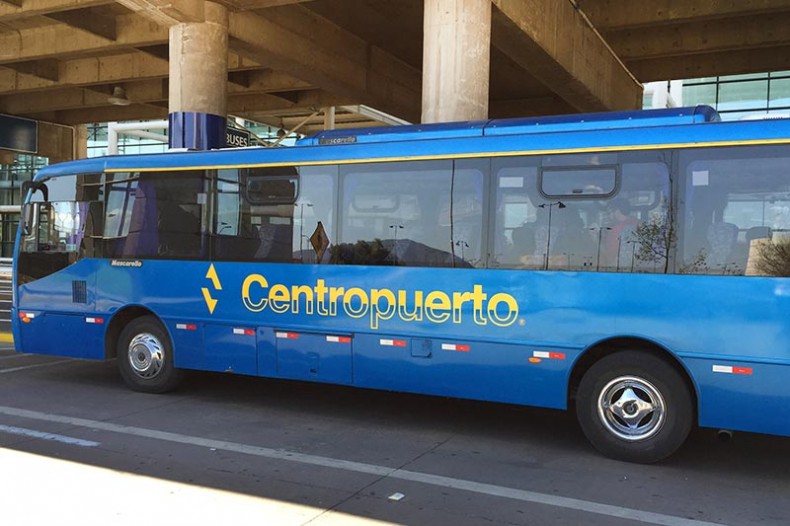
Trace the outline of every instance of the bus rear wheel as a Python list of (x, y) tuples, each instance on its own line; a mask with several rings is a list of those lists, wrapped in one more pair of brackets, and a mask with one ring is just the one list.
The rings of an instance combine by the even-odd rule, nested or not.
[(172, 347), (168, 334), (156, 317), (152, 316), (144, 316), (133, 320), (121, 332), (117, 345), (117, 361), (120, 373), (126, 384), (135, 391), (151, 393), (163, 393), (174, 389), (182, 378), (182, 373), (174, 367)]
[(687, 384), (679, 373), (665, 361), (649, 353), (636, 351), (623, 351), (604, 357), (593, 365), (583, 376), (577, 392), (576, 403), (577, 416), (582, 430), (590, 442), (605, 455), (620, 460), (642, 463), (651, 463), (664, 459), (676, 451), (686, 439), (691, 429), (694, 411), (692, 397)]

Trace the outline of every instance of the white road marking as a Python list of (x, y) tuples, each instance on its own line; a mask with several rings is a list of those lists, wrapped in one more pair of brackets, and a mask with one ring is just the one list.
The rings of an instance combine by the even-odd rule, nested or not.
[(65, 359), (52, 362), (43, 363), (24, 366), (0, 370), (0, 374), (3, 374), (16, 372), (29, 369), (45, 367), (51, 366), (74, 361), (71, 359)]
[(58, 434), (44, 432), (12, 426), (0, 425), (0, 433), (5, 433), (52, 441), (84, 447), (96, 447), (101, 444), (98, 442), (90, 441)]
[(410, 481), (447, 488), (579, 511), (662, 526), (721, 526), (721, 524), (594, 502), (454, 478), (382, 466), (250, 445), (198, 437), (150, 429), (21, 409), (0, 405), (0, 414), (34, 420), (66, 424), (128, 435), (250, 455), (284, 461), (294, 462), (378, 476)]

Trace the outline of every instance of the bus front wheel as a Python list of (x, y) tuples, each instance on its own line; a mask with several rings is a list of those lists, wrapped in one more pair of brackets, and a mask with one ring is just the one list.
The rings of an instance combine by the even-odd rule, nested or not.
[(117, 360), (120, 373), (123, 379), (130, 388), (136, 391), (151, 393), (162, 393), (174, 389), (181, 379), (182, 373), (174, 367), (173, 360), (172, 345), (165, 329), (155, 316), (144, 316), (133, 320), (122, 330), (117, 345)]
[(691, 429), (693, 417), (692, 397), (685, 381), (673, 367), (663, 360), (649, 353), (634, 351), (624, 351), (606, 356), (597, 362), (584, 374), (578, 388), (576, 400), (577, 417), (584, 434), (597, 449), (609, 457), (632, 462), (651, 463), (664, 459), (677, 450), (686, 439)]

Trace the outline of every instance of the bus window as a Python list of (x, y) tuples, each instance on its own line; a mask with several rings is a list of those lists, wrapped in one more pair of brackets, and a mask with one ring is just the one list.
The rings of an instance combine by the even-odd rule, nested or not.
[(683, 152), (681, 156), (685, 189), (682, 206), (683, 265), (680, 272), (725, 275), (763, 275), (790, 276), (790, 264), (785, 264), (782, 247), (790, 235), (790, 177), (787, 172), (790, 159), (776, 147), (742, 147), (744, 148), (706, 149)]
[(658, 152), (554, 155), (543, 158), (533, 157), (498, 159), (493, 163), (496, 177), (496, 216), (494, 230), (494, 265), (498, 267), (553, 270), (590, 270), (624, 272), (664, 272), (668, 259), (668, 225), (669, 179), (667, 165), (659, 151)]
[(206, 205), (207, 195), (205, 173), (201, 171), (183, 171), (185, 172), (132, 174), (124, 173), (106, 174), (106, 210), (104, 234), (106, 257), (178, 259), (207, 257), (208, 209)]
[(300, 167), (300, 178), (301, 184), (298, 198), (293, 206), (294, 224), (292, 245), (293, 249), (293, 261), (300, 263), (329, 263), (331, 249), (336, 239), (334, 215), (336, 200), (336, 192), (337, 166), (316, 166), (314, 167)]
[(343, 190), (340, 231), (340, 243), (332, 250), (332, 262), (339, 264), (429, 266), (440, 267), (469, 267), (482, 265), (483, 195), (483, 173), (477, 164), (446, 161), (429, 161), (358, 165), (341, 168)]
[(314, 263), (326, 262), (329, 247), (333, 238), (334, 183), (336, 167), (317, 166), (313, 167), (294, 167), (226, 169), (217, 171), (217, 200), (213, 258), (224, 261), (248, 261)]

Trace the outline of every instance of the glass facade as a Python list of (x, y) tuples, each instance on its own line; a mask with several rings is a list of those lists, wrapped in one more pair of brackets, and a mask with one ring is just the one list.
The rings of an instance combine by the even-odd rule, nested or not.
[(714, 107), (720, 114), (723, 120), (736, 120), (744, 118), (754, 118), (761, 115), (790, 116), (790, 70), (769, 73), (715, 77), (708, 77), (683, 81), (682, 96), (682, 106), (691, 106), (705, 104)]
[(46, 158), (25, 154), (16, 155), (12, 164), (0, 164), (0, 257), (7, 258), (12, 257), (14, 242), (20, 214), (14, 207), (19, 207), (21, 198), (20, 191), (22, 182), (30, 180), (39, 169), (48, 164)]

